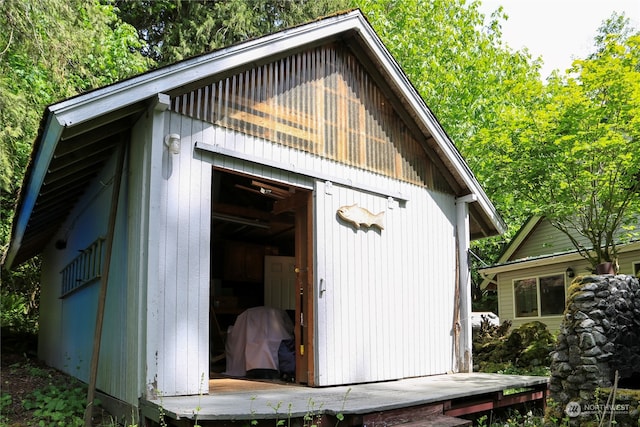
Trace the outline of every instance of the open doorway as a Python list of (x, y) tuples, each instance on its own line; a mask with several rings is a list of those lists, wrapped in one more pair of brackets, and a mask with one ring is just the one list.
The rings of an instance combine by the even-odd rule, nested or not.
[[(309, 354), (313, 340), (311, 322), (312, 317), (311, 272), (311, 191), (247, 175), (214, 168), (212, 187), (210, 342), (210, 362), (212, 375), (232, 372), (237, 373), (237, 358), (225, 351), (225, 343), (238, 343), (240, 326), (247, 329), (247, 316), (265, 312), (268, 319), (275, 319), (283, 325), (272, 325), (277, 332), (293, 328), (293, 339), (284, 339), (280, 351), (280, 361), (291, 360), (276, 370), (267, 362), (264, 368), (255, 368), (260, 362), (248, 362), (246, 377), (294, 381), (298, 383), (312, 383), (308, 373), (312, 372)], [(272, 340), (253, 353), (258, 353), (274, 346)], [(242, 351), (252, 357), (252, 351)], [(290, 370), (295, 360), (294, 372)]]

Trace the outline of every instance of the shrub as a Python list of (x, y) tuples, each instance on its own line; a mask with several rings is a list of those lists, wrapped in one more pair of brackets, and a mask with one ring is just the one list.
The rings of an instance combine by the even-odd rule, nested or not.
[(23, 402), (24, 409), (33, 410), (33, 417), (39, 420), (39, 426), (46, 427), (78, 426), (83, 426), (83, 418), (86, 401), (86, 392), (84, 387), (79, 384), (74, 387), (62, 386), (50, 384), (46, 387), (35, 391)]
[(29, 333), (35, 333), (37, 330), (37, 316), (33, 316), (30, 301), (24, 295), (16, 293), (11, 293), (4, 289), (0, 290), (0, 325), (3, 330), (8, 330), (12, 332)]
[(544, 375), (548, 374), (547, 368), (550, 364), (550, 353), (555, 345), (555, 338), (543, 323), (536, 321), (523, 324), (509, 333), (510, 323), (506, 322), (499, 326), (492, 326), (487, 322), (483, 321), (479, 329), (474, 331), (473, 348), (475, 370), (486, 372), (499, 372), (506, 373)]

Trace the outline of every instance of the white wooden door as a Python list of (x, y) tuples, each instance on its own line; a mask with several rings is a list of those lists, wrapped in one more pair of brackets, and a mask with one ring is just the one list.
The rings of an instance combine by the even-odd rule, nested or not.
[(266, 256), (265, 261), (264, 298), (266, 306), (287, 310), (296, 310), (296, 302), (295, 298), (298, 294), (295, 290), (295, 258), (282, 256)]

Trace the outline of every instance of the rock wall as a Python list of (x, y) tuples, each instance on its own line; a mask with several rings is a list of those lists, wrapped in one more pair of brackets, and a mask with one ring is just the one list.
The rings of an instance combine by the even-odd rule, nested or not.
[(552, 398), (563, 408), (571, 401), (584, 405), (594, 404), (595, 389), (612, 386), (614, 380), (615, 370), (619, 373), (619, 387), (626, 387), (640, 388), (640, 384), (634, 387), (632, 383), (640, 377), (640, 286), (638, 278), (632, 276), (616, 275), (577, 277), (569, 289), (566, 309), (555, 349), (552, 353), (550, 390)]

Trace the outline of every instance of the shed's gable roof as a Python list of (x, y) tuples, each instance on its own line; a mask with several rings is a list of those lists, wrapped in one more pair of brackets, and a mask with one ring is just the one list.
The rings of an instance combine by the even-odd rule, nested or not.
[(472, 239), (503, 232), (505, 225), (472, 173), (438, 122), (361, 13), (357, 10), (333, 16), (193, 58), (134, 77), (49, 106), (45, 113), (19, 199), (13, 225), (12, 238), (5, 260), (7, 267), (23, 262), (41, 251), (60, 226), (92, 177), (111, 155), (119, 140), (126, 137), (129, 130), (143, 112), (167, 101), (167, 95), (172, 99), (225, 78), (295, 54), (329, 44), (345, 46), (368, 72), (395, 110), (407, 115), (405, 123), (423, 137), (419, 142), (431, 156), (456, 196), (475, 195), (475, 201), (470, 206)]

